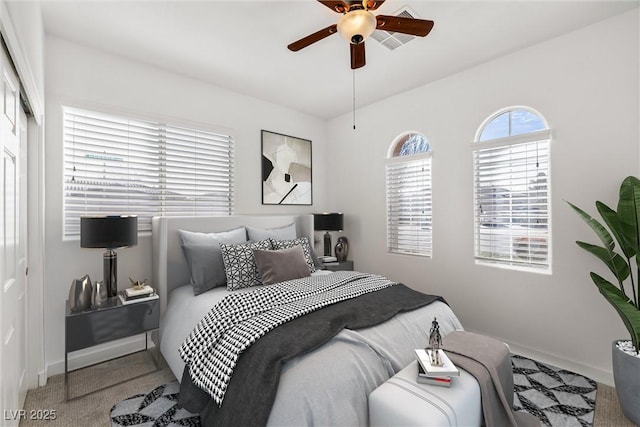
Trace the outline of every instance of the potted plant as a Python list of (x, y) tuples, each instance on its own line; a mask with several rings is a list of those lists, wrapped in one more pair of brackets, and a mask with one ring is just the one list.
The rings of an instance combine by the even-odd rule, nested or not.
[[(640, 198), (640, 180), (632, 175), (623, 180), (620, 189), (617, 212), (600, 201), (596, 201), (596, 207), (606, 226), (573, 204), (569, 204), (600, 238), (602, 246), (577, 241), (578, 246), (600, 259), (609, 269), (615, 278), (616, 285), (594, 272), (590, 273), (592, 280), (606, 300), (613, 306), (620, 316), (630, 335), (633, 348), (629, 345), (625, 346), (624, 341), (617, 340), (612, 343), (612, 358), (615, 387), (624, 415), (636, 424), (640, 424), (640, 359), (637, 355), (640, 350)], [(616, 251), (616, 242), (620, 251)]]

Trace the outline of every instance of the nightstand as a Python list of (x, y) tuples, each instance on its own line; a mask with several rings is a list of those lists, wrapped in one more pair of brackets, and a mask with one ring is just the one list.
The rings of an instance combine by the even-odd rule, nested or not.
[(346, 261), (340, 262), (324, 263), (322, 268), (328, 270), (333, 271), (353, 271), (354, 269), (354, 265), (352, 260), (348, 260)]
[[(145, 351), (149, 351), (149, 334), (159, 329), (160, 308), (159, 299), (123, 304), (117, 296), (106, 299), (101, 307), (72, 313), (67, 300), (66, 305), (65, 328), (65, 400), (68, 400), (68, 357), (69, 353), (118, 339), (145, 333)], [(158, 355), (154, 357), (150, 352), (156, 370), (159, 370)], [(128, 381), (138, 376), (125, 380)], [(93, 390), (90, 394), (99, 390)]]

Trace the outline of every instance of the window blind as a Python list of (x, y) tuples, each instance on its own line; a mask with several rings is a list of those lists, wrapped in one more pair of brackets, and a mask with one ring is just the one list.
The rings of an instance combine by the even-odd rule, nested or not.
[[(475, 257), (477, 261), (482, 262), (541, 269), (549, 269), (549, 199), (549, 160), (550, 132), (539, 132), (528, 137), (515, 137), (503, 138), (494, 143), (475, 143), (474, 158), (475, 238)], [(547, 139), (537, 139), (541, 136)]]
[(386, 167), (387, 183), (387, 244), (388, 252), (426, 256), (430, 257), (432, 253), (432, 205), (431, 182), (431, 154), (425, 154), (416, 159), (390, 162)]
[(233, 201), (233, 149), (231, 136), (203, 130), (186, 128), (153, 121), (146, 121), (74, 108), (64, 107), (64, 237), (79, 236), (81, 215), (138, 214), (138, 231), (151, 231), (151, 217), (162, 215), (228, 215), (232, 213)]

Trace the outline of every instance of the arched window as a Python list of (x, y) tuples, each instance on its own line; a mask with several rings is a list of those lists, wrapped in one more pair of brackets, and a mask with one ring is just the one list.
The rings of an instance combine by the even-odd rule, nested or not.
[(425, 256), (430, 257), (432, 253), (432, 207), (431, 184), (431, 150), (429, 142), (424, 135), (414, 132), (407, 132), (397, 137), (390, 146), (386, 171), (387, 193), (387, 247), (389, 252)]
[(497, 265), (542, 272), (550, 272), (550, 147), (551, 133), (545, 120), (540, 114), (526, 107), (513, 107), (498, 112), (487, 119), (479, 129), (473, 146), (474, 160), (475, 258), (477, 263)]

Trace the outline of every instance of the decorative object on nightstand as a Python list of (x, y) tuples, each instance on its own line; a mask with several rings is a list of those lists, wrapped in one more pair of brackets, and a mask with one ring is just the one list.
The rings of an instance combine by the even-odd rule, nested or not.
[(119, 248), (137, 246), (137, 216), (131, 216), (124, 215), (120, 216), (81, 216), (81, 248), (99, 248), (106, 249), (103, 256), (103, 264), (104, 284), (107, 289), (107, 293), (108, 297), (115, 297), (117, 293), (117, 255), (115, 249)]
[(332, 245), (330, 231), (342, 231), (343, 227), (343, 213), (322, 213), (320, 214), (314, 214), (314, 229), (317, 231), (325, 231), (324, 238), (324, 256), (331, 256), (331, 249)]
[(152, 288), (152, 292), (148, 294), (132, 297), (127, 297), (125, 291), (120, 292), (118, 295), (120, 302), (124, 305), (148, 301), (159, 299), (159, 295)]
[(101, 307), (107, 298), (107, 289), (103, 281), (96, 281), (93, 285), (92, 293), (91, 298), (91, 308), (97, 308)]
[(348, 241), (346, 237), (344, 236), (340, 236), (337, 241), (337, 243), (334, 249), (334, 252), (336, 256), (338, 262), (343, 262), (347, 260), (348, 250)]
[(124, 289), (123, 291), (118, 294), (122, 304), (128, 304), (138, 302), (147, 301), (159, 298), (154, 288), (153, 288), (146, 283), (147, 279), (142, 280), (144, 281), (135, 281), (130, 277), (129, 279), (132, 285), (132, 287)]
[(76, 279), (72, 282), (69, 293), (69, 305), (70, 311), (74, 313), (86, 310), (91, 307), (92, 299), (92, 284), (89, 275), (85, 275), (82, 278)]

